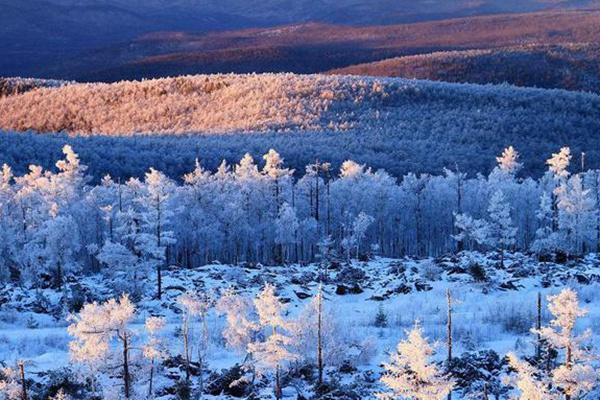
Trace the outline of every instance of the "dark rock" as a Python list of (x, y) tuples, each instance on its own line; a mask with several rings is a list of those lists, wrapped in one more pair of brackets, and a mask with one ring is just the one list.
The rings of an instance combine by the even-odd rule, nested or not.
[(307, 293), (303, 292), (295, 292), (296, 296), (300, 299), (303, 300), (311, 297), (311, 295)]
[(415, 285), (415, 289), (419, 292), (432, 290), (432, 286), (426, 282), (422, 281), (417, 281), (413, 284)]
[(584, 284), (586, 285), (591, 283), (591, 281), (589, 277), (581, 273), (577, 273), (575, 276), (575, 278), (579, 284)]
[(412, 290), (413, 289), (409, 286), (405, 284), (401, 284), (396, 288), (394, 290), (395, 293), (406, 294), (410, 293)]
[(348, 292), (351, 294), (358, 294), (363, 293), (363, 289), (358, 285), (356, 283), (355, 285), (350, 288), (349, 288)]
[(343, 295), (347, 294), (347, 287), (344, 285), (337, 285), (335, 294), (336, 293), (338, 295)]
[(406, 268), (404, 264), (398, 261), (394, 261), (389, 264), (389, 273), (395, 275), (400, 275), (406, 272)]
[(301, 274), (294, 274), (291, 279), (290, 282), (293, 284), (301, 285), (305, 285), (316, 280), (316, 274), (312, 272), (305, 272)]
[(467, 271), (464, 267), (457, 265), (452, 266), (447, 268), (447, 273), (450, 274), (463, 274), (467, 273)]
[[(227, 395), (235, 397), (244, 397), (248, 395), (250, 391), (249, 383), (241, 379), (244, 373), (243, 369), (238, 363), (229, 369), (224, 369), (220, 372), (214, 372), (210, 374), (206, 388), (207, 393), (214, 396), (220, 396)], [(235, 381), (237, 383), (232, 386)]]
[(366, 278), (366, 274), (363, 269), (350, 266), (347, 266), (338, 273), (336, 278), (338, 282), (349, 284), (354, 284), (362, 282)]
[(344, 361), (340, 367), (339, 368), (339, 372), (349, 374), (349, 373), (353, 373), (357, 370), (355, 366), (351, 363), (348, 361)]
[(505, 281), (499, 285), (499, 288), (502, 290), (518, 290), (518, 288), (515, 284), (514, 281)]

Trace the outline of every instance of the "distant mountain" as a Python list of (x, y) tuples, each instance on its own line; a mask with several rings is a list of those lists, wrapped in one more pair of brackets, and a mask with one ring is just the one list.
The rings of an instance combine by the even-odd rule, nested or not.
[(600, 44), (588, 44), (542, 45), (528, 45), (495, 49), (442, 52), (420, 55), (400, 57), (333, 70), (330, 74), (343, 75), (364, 75), (398, 77), (457, 82), (484, 83), (509, 83), (513, 85), (588, 91), (600, 93)]
[[(600, 11), (552, 11), (526, 14), (507, 14), (408, 24), (358, 27), (312, 23), (196, 34), (181, 32), (159, 32), (149, 33), (125, 44), (83, 53), (71, 62), (63, 62), (54, 76), (87, 81), (109, 81), (203, 73), (291, 72), (300, 73), (317, 73), (337, 68), (394, 57), (444, 51), (474, 49), (489, 49), (520, 46), (525, 44), (600, 43)], [(46, 76), (53, 70), (45, 69)]]
[(220, 31), (244, 28), (269, 27), (285, 24), (296, 24), (311, 21), (334, 24), (357, 25), (395, 24), (476, 15), (535, 11), (548, 9), (593, 8), (598, 6), (599, 0), (477, 0), (317, 0), (267, 0), (256, 2), (241, 0), (91, 0), (84, 2), (77, 0), (0, 0), (0, 75), (68, 77), (64, 64), (79, 57), (82, 52), (103, 52), (150, 32), (169, 31), (196, 32)]

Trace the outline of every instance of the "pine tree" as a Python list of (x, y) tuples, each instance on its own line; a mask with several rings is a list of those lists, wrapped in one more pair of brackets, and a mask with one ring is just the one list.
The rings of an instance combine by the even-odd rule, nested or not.
[(407, 339), (400, 342), (395, 352), (391, 355), (389, 363), (384, 363), (384, 373), (381, 378), (381, 382), (389, 388), (388, 392), (379, 393), (378, 397), (382, 399), (391, 399), (403, 398), (419, 400), (442, 400), (447, 396), (455, 385), (450, 379), (439, 371), (437, 366), (429, 360), (434, 354), (434, 350), (423, 335), (423, 331), (419, 323), (415, 323), (414, 328), (407, 332)]
[(529, 364), (520, 360), (514, 353), (510, 353), (507, 355), (511, 368), (515, 370), (517, 376), (514, 380), (515, 385), (519, 393), (518, 400), (554, 400), (555, 398), (553, 394), (548, 390), (549, 384), (548, 379), (537, 371)]
[(564, 363), (552, 372), (552, 381), (565, 395), (566, 400), (577, 398), (581, 394), (588, 392), (594, 388), (600, 376), (598, 371), (593, 368), (591, 355), (587, 349), (583, 347), (583, 343), (589, 340), (592, 331), (587, 330), (582, 336), (576, 336), (574, 330), (577, 319), (586, 315), (588, 311), (579, 307), (577, 293), (570, 289), (564, 289), (557, 295), (548, 297), (548, 307), (554, 318), (550, 322), (550, 326), (539, 330), (540, 334), (553, 348), (564, 351)]
[(157, 276), (157, 298), (160, 299), (162, 295), (162, 271), (163, 265), (167, 260), (166, 251), (169, 245), (176, 243), (172, 231), (167, 229), (174, 212), (168, 205), (169, 200), (174, 190), (174, 183), (162, 173), (151, 168), (145, 176), (145, 193), (137, 199), (142, 206), (141, 215), (141, 220), (144, 233), (139, 236), (140, 244), (140, 248), (148, 261), (155, 264)]
[(498, 169), (504, 173), (513, 176), (521, 169), (522, 165), (519, 161), (518, 163), (519, 153), (512, 147), (514, 146), (510, 146), (504, 149), (502, 155), (495, 160), (498, 162)]
[(583, 182), (580, 175), (575, 175), (567, 182), (563, 183), (558, 197), (559, 223), (560, 230), (566, 233), (564, 235), (568, 243), (566, 244), (570, 252), (578, 255), (583, 253), (585, 243), (591, 240), (595, 232), (596, 212), (595, 208), (596, 206), (594, 199), (590, 196), (590, 190), (583, 189)]
[(288, 350), (292, 344), (292, 337), (288, 335), (291, 325), (283, 316), (285, 308), (276, 295), (274, 286), (266, 284), (262, 291), (258, 294), (254, 301), (259, 321), (259, 326), (263, 330), (264, 340), (260, 340), (248, 344), (248, 350), (254, 357), (258, 372), (275, 370), (275, 387), (274, 391), (277, 399), (281, 399), (281, 368), (286, 363), (297, 359), (298, 355)]
[(514, 227), (510, 213), (510, 206), (506, 201), (504, 195), (501, 191), (497, 191), (491, 197), (488, 209), (489, 217), (488, 227), (485, 242), (489, 245), (499, 250), (501, 258), (500, 264), (502, 268), (504, 264), (504, 251), (515, 244), (515, 237), (518, 229)]

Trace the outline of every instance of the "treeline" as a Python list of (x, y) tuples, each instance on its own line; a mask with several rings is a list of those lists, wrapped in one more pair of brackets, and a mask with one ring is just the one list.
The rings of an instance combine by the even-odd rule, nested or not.
[(24, 176), (15, 176), (6, 164), (0, 175), (0, 268), (2, 279), (37, 280), (41, 274), (48, 274), (59, 287), (68, 272), (123, 271), (137, 281), (147, 271), (155, 270), (159, 275), (162, 267), (173, 264), (191, 268), (218, 260), (225, 263), (257, 262), (269, 264), (292, 262), (309, 262), (321, 258), (363, 257), (373, 254), (395, 257), (410, 256), (433, 256), (464, 249), (533, 251), (539, 254), (580, 255), (597, 250), (600, 245), (600, 223), (597, 206), (600, 193), (600, 170), (572, 174), (568, 171), (572, 155), (567, 147), (548, 159), (548, 171), (540, 180), (515, 178), (520, 165), (517, 152), (510, 146), (498, 159), (498, 166), (488, 175), (469, 179), (463, 172), (446, 170), (441, 176), (407, 174), (399, 181), (382, 170), (375, 171), (353, 161), (344, 162), (339, 171), (334, 171), (328, 163), (317, 161), (307, 166), (301, 178), (297, 179), (274, 149), (263, 156), (264, 164), (260, 167), (249, 154), (233, 166), (223, 161), (215, 172), (205, 170), (199, 160), (180, 185), (159, 171), (150, 168), (143, 180), (132, 178), (125, 182), (106, 176), (99, 185), (89, 185), (85, 167), (70, 147), (64, 146), (65, 159), (56, 163), (56, 174), (33, 165)]

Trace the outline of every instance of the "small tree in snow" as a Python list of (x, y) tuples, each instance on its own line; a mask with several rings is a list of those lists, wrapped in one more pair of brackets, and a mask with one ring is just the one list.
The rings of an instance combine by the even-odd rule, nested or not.
[(233, 350), (239, 353), (246, 352), (249, 344), (254, 340), (255, 334), (258, 329), (257, 324), (253, 321), (250, 315), (252, 311), (252, 303), (250, 299), (241, 296), (235, 293), (234, 289), (227, 289), (221, 296), (216, 304), (216, 309), (218, 313), (226, 316), (226, 325), (222, 334), (228, 347)]
[(448, 395), (454, 386), (453, 382), (438, 369), (438, 367), (429, 360), (434, 354), (434, 350), (423, 335), (421, 326), (416, 322), (414, 328), (407, 332), (407, 339), (399, 343), (395, 352), (391, 355), (389, 363), (384, 363), (385, 371), (381, 378), (382, 383), (388, 387), (389, 391), (377, 394), (380, 399), (390, 400), (401, 398), (420, 400), (442, 400)]
[(119, 301), (111, 299), (102, 304), (94, 303), (86, 304), (77, 316), (70, 316), (71, 324), (66, 331), (75, 339), (69, 343), (70, 356), (73, 361), (87, 364), (92, 371), (100, 364), (105, 362), (114, 338), (120, 343), (122, 359), (121, 363), (125, 397), (129, 399), (131, 392), (130, 355), (132, 334), (129, 325), (134, 316), (135, 308), (129, 299), (127, 295), (123, 295)]
[(511, 367), (516, 371), (516, 377), (513, 381), (519, 393), (518, 400), (550, 400), (555, 399), (549, 390), (549, 381), (533, 367), (529, 364), (521, 360), (513, 353), (509, 353), (507, 356)]
[[(189, 379), (190, 375), (190, 368), (192, 347), (191, 340), (192, 340), (191, 329), (193, 318), (198, 316), (204, 319), (209, 307), (209, 300), (193, 293), (185, 293), (177, 299), (178, 303), (183, 311), (182, 316), (182, 325), (181, 330), (183, 342), (183, 354), (186, 365), (186, 379)], [(204, 336), (204, 331), (200, 333)]]
[(588, 311), (579, 307), (577, 293), (570, 289), (564, 289), (557, 295), (548, 297), (548, 307), (554, 318), (548, 327), (544, 327), (538, 332), (555, 349), (564, 351), (564, 363), (552, 372), (552, 381), (565, 395), (566, 400), (573, 399), (593, 389), (598, 381), (599, 373), (592, 365), (592, 354), (582, 345), (591, 337), (591, 331), (587, 330), (582, 336), (576, 336), (574, 330), (577, 319), (586, 315)]
[(248, 351), (253, 355), (258, 373), (275, 370), (275, 395), (277, 399), (281, 399), (281, 367), (286, 363), (294, 360), (299, 357), (288, 349), (292, 343), (292, 338), (287, 334), (290, 328), (290, 324), (283, 316), (285, 308), (276, 295), (274, 286), (266, 284), (264, 288), (257, 296), (254, 301), (259, 321), (259, 326), (263, 330), (264, 340), (260, 340), (248, 344)]
[(148, 334), (148, 340), (143, 349), (143, 354), (146, 359), (150, 360), (150, 372), (148, 394), (151, 399), (154, 395), (153, 390), (153, 386), (155, 366), (155, 362), (164, 358), (168, 354), (163, 343), (159, 336), (160, 331), (164, 330), (165, 324), (165, 318), (161, 317), (148, 317), (145, 322), (145, 328)]

